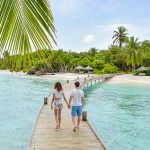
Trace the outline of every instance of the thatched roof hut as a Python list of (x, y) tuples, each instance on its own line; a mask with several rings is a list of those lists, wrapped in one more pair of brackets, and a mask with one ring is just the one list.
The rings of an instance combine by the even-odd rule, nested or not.
[(74, 69), (76, 70), (84, 70), (84, 67), (83, 66), (79, 66)]
[(145, 67), (143, 66), (142, 66), (136, 70), (142, 72), (149, 70)]
[(92, 70), (93, 70), (93, 68), (89, 66), (85, 67), (84, 69), (89, 71)]

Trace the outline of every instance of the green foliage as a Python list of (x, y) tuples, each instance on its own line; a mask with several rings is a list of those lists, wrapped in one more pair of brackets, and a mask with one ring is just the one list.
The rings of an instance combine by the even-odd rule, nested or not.
[(135, 70), (135, 66), (138, 65), (136, 66), (142, 65), (144, 57), (144, 52), (142, 48), (140, 48), (140, 43), (138, 42), (138, 38), (136, 38), (133, 36), (131, 37), (130, 37), (125, 48), (124, 47), (124, 52), (126, 56), (126, 61), (127, 65), (131, 65), (134, 70)]
[(110, 64), (105, 64), (103, 70), (101, 71), (105, 74), (116, 73), (118, 72), (118, 68), (117, 67)]
[(146, 71), (146, 76), (150, 76), (150, 67), (147, 67), (148, 69), (147, 73)]
[(102, 70), (96, 69), (94, 69), (93, 72), (95, 74), (103, 74)]
[[(56, 43), (54, 38), (55, 36), (55, 32), (56, 30), (54, 26), (54, 21), (51, 9), (48, 0), (42, 0), (34, 1), (26, 0), (22, 1), (16, 0), (1, 0), (0, 7), (1, 8), (0, 13), (0, 52), (5, 52), (6, 50), (6, 46), (11, 54), (28, 55), (34, 50), (45, 49), (47, 48), (52, 49), (51, 42), (49, 41), (53, 41), (55, 43)], [(28, 61), (31, 61), (32, 57), (28, 57)], [(18, 71), (19, 69), (20, 68), (15, 69)]]
[(103, 67), (105, 63), (101, 60), (95, 59), (91, 64), (92, 67), (98, 70), (104, 69), (103, 68)]
[[(88, 65), (94, 68), (93, 73), (97, 74), (114, 73), (118, 72), (120, 70), (128, 73), (132, 70), (134, 70), (140, 66), (150, 66), (150, 41), (147, 41), (139, 42), (138, 39), (133, 36), (127, 39), (127, 31), (124, 27), (119, 27), (118, 30), (120, 31), (114, 31), (115, 35), (114, 34), (115, 42), (119, 42), (119, 46), (115, 45), (111, 45), (108, 49), (104, 50), (100, 50), (95, 48), (91, 48), (91, 49), (85, 52), (83, 52), (77, 53), (70, 50), (71, 51), (66, 51), (61, 49), (57, 50), (43, 49), (37, 50), (37, 51), (20, 55), (11, 55), (8, 51), (4, 51), (4, 53), (1, 52), (1, 56), (0, 61), (0, 69), (9, 69), (13, 71), (19, 71), (24, 70), (22, 71), (27, 72), (34, 73), (40, 70), (44, 71), (45, 72), (74, 72), (74, 68), (80, 65), (84, 67), (88, 66)], [(147, 74), (150, 74), (149, 70)], [(121, 44), (125, 43), (125, 45)], [(31, 60), (32, 58), (32, 61), (28, 61)]]
[(98, 53), (98, 49), (94, 48), (92, 48), (88, 51), (89, 55), (94, 56)]
[(79, 60), (79, 65), (83, 66), (84, 67), (85, 67), (91, 64), (90, 60), (88, 58), (84, 58)]
[(134, 70), (133, 73), (133, 75), (139, 75), (140, 73), (140, 71), (136, 70)]
[(118, 27), (118, 31), (114, 31), (114, 34), (112, 38), (114, 39), (113, 44), (118, 43), (120, 48), (122, 47), (122, 44), (126, 42), (128, 38), (127, 35), (127, 29), (125, 27), (121, 26), (122, 27)]

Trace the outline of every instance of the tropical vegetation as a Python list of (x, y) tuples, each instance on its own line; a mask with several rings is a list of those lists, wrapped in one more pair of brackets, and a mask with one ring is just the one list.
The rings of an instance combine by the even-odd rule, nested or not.
[(120, 48), (121, 48), (124, 43), (125, 43), (128, 38), (127, 36), (128, 34), (127, 33), (127, 29), (125, 27), (121, 26), (122, 27), (118, 27), (118, 31), (114, 31), (114, 34), (112, 38), (114, 39), (113, 44), (118, 43)]
[[(66, 51), (61, 49), (57, 50), (52, 50), (48, 49), (40, 50), (33, 52), (28, 55), (28, 57), (33, 58), (31, 63), (25, 59), (26, 57), (25, 55), (19, 56), (21, 55), (10, 55), (8, 51), (3, 52), (3, 56), (0, 60), (0, 69), (9, 69), (13, 71), (19, 71), (23, 70), (25, 72), (39, 71), (41, 70), (45, 72), (74, 72), (76, 66), (80, 65), (84, 67), (88, 66), (88, 65), (94, 68), (94, 73), (99, 74), (110, 73), (114, 73), (122, 71), (128, 72), (135, 71), (138, 67), (143, 66), (147, 67), (150, 69), (148, 66), (150, 66), (150, 41), (139, 41), (137, 37), (136, 39), (133, 35), (132, 37), (127, 37), (123, 44), (120, 48), (120, 42), (115, 45), (111, 45), (108, 49), (103, 50), (95, 49), (97, 48), (92, 48), (86, 52), (82, 52), (78, 53), (71, 50), (70, 51)], [(43, 56), (43, 59), (40, 58), (40, 56)], [(127, 32), (127, 29), (124, 30)], [(150, 72), (149, 70), (147, 74)]]
[[(24, 62), (26, 62), (26, 60), (30, 61), (33, 59), (28, 55), (32, 52), (41, 49), (52, 49), (52, 40), (55, 44), (55, 34), (56, 30), (54, 26), (54, 21), (51, 9), (48, 0), (33, 0), (35, 1), (29, 0), (1, 0), (0, 3), (0, 53), (2, 53), (5, 55), (6, 50), (10, 55), (15, 55), (16, 53), (19, 57), (20, 60), (23, 55)], [(43, 55), (41, 50), (40, 53), (37, 53), (41, 59), (42, 58)]]
[(113, 32), (113, 44), (107, 49), (103, 50), (92, 48), (84, 52), (77, 53), (72, 50), (66, 51), (61, 49), (57, 50), (53, 50), (52, 45), (52, 41), (56, 44), (55, 38), (55, 34), (56, 30), (54, 26), (54, 21), (50, 6), (48, 0), (36, 1), (29, 1), (7, 0), (1, 0), (0, 12), (0, 69), (9, 69), (12, 71), (19, 71), (23, 70), (24, 72), (33, 73), (40, 71), (45, 72), (74, 72), (76, 66), (80, 65), (84, 67), (89, 66), (94, 68), (93, 72), (97, 74), (111, 73), (115, 73), (119, 71), (124, 71), (128, 72), (135, 71), (140, 66), (145, 66), (149, 68), (150, 64), (150, 41), (140, 41), (134, 36), (130, 37), (126, 28), (122, 26), (117, 28), (119, 29)]

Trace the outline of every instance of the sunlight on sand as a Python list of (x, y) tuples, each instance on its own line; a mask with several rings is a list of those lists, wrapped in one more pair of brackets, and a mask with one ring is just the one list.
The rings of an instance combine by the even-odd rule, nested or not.
[(117, 83), (115, 84), (120, 83), (136, 83), (134, 84), (138, 83), (145, 84), (150, 84), (150, 76), (134, 76), (130, 74), (126, 74), (122, 75), (119, 75), (115, 76), (111, 79), (110, 79), (108, 83), (111, 84)]

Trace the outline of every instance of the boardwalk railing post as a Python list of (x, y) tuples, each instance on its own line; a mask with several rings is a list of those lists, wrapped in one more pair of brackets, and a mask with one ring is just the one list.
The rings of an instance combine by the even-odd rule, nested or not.
[(69, 83), (69, 80), (67, 80), (67, 83)]
[(87, 121), (87, 111), (83, 111), (82, 114), (82, 121)]
[(44, 97), (44, 105), (47, 105), (48, 99), (48, 97)]

